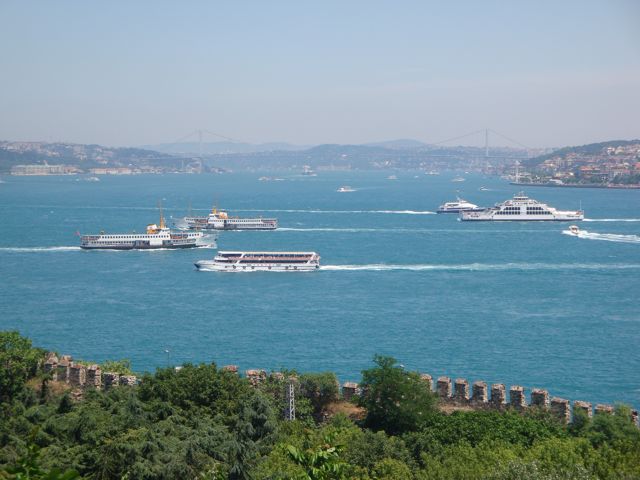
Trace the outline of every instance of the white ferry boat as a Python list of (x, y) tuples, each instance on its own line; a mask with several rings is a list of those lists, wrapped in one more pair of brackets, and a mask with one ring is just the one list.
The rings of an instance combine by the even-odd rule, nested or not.
[(194, 264), (199, 270), (210, 271), (243, 272), (250, 271), (312, 271), (320, 268), (320, 256), (315, 252), (254, 252), (226, 251), (217, 253), (213, 260), (200, 260)]
[(441, 204), (437, 210), (437, 213), (459, 213), (465, 211), (480, 211), (484, 209), (476, 205), (467, 201), (457, 197), (457, 200), (453, 202), (447, 202), (442, 205)]
[(121, 250), (144, 249), (168, 249), (191, 248), (203, 246), (215, 247), (215, 236), (208, 235), (206, 236), (201, 232), (175, 232), (166, 227), (164, 219), (161, 213), (160, 225), (152, 224), (148, 225), (144, 234), (106, 234), (102, 232), (96, 235), (80, 235), (81, 249), (104, 249)]
[(493, 207), (480, 211), (461, 212), (461, 220), (466, 221), (579, 221), (584, 219), (584, 212), (580, 210), (576, 211), (561, 211), (542, 203), (528, 197), (521, 191), (511, 199), (497, 204)]
[(277, 229), (277, 219), (273, 218), (263, 219), (265, 218), (248, 218), (230, 217), (226, 211), (218, 209), (214, 207), (208, 216), (186, 216), (176, 221), (176, 226), (181, 229), (198, 230), (273, 230)]

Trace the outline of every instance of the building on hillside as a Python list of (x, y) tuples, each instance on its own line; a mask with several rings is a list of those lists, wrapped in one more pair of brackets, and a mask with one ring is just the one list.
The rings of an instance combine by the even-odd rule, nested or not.
[(82, 170), (74, 166), (64, 165), (33, 164), (31, 165), (17, 165), (11, 168), (11, 174), (20, 176), (37, 175), (66, 175), (82, 173)]

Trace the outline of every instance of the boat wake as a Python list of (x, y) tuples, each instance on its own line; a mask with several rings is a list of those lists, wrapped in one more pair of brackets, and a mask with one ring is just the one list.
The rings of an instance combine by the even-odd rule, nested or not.
[(389, 231), (394, 229), (365, 228), (325, 228), (321, 227), (303, 228), (290, 228), (286, 227), (284, 228), (280, 227), (275, 231), (284, 232), (292, 232), (290, 231), (298, 232), (345, 232), (349, 233), (372, 232), (380, 232)]
[(365, 211), (362, 213), (371, 213), (392, 214), (396, 214), (417, 215), (431, 215), (437, 212), (427, 211), (402, 210), (377, 210), (375, 211)]
[[(412, 215), (431, 215), (437, 213), (432, 211), (414, 210), (331, 210), (309, 209), (235, 209), (232, 211), (243, 212), (267, 212), (298, 213), (337, 214), (389, 214)], [(29, 208), (44, 208), (67, 209), (96, 209), (103, 210), (107, 209), (120, 210), (129, 210), (154, 211), (158, 209), (154, 207), (128, 206), (103, 206), (81, 205), (22, 205), (22, 207)], [(193, 208), (192, 211), (197, 212), (209, 212), (211, 208)], [(169, 216), (173, 220), (183, 218), (176, 216)]]
[(325, 265), (320, 267), (321, 270), (330, 271), (396, 271), (400, 270), (411, 271), (526, 271), (549, 270), (557, 271), (566, 270), (617, 270), (640, 269), (640, 264), (559, 264), (525, 263), (485, 264), (475, 263), (470, 264), (449, 265), (427, 264), (374, 264), (352, 265)]
[[(515, 230), (502, 229), (498, 230), (478, 229), (471, 229), (467, 228), (463, 229), (414, 228), (345, 228), (323, 227), (311, 227), (307, 228), (297, 227), (278, 227), (277, 232), (334, 232), (357, 233), (365, 232), (366, 233), (380, 232), (387, 233), (425, 233), (429, 234), (438, 233), (452, 233), (457, 234), (480, 233), (485, 234), (508, 233), (514, 233)], [(528, 229), (526, 230), (517, 230), (515, 233), (547, 233), (541, 230)]]
[[(55, 246), (51, 247), (0, 247), (0, 253), (4, 252), (15, 253), (28, 253), (65, 252), (80, 251), (83, 249), (78, 246)], [(176, 250), (171, 248), (155, 248), (151, 249), (134, 249), (130, 250), (112, 249), (92, 249), (86, 251), (99, 252), (106, 252), (117, 253), (134, 251), (139, 252), (159, 252)], [(206, 244), (204, 245), (198, 245), (196, 249), (216, 249), (218, 244)]]
[(586, 222), (640, 222), (640, 218), (608, 218), (598, 219), (584, 218), (583, 221)]
[(57, 252), (78, 251), (82, 249), (77, 246), (53, 246), (51, 247), (0, 247), (0, 252), (28, 253), (41, 252)]
[(251, 212), (269, 212), (300, 213), (336, 214), (389, 214), (412, 215), (431, 215), (436, 213), (432, 211), (400, 210), (328, 210), (306, 209), (263, 209), (259, 210), (255, 209), (237, 209), (234, 211)]
[(568, 235), (575, 236), (579, 238), (593, 240), (597, 240), (624, 243), (640, 244), (640, 236), (636, 235), (611, 234), (605, 233), (600, 233), (590, 232), (582, 230), (575, 234), (568, 230), (566, 230), (561, 233)]

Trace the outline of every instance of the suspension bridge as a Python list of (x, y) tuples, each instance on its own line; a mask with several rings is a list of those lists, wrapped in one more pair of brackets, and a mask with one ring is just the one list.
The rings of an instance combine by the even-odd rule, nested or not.
[[(425, 142), (426, 147), (446, 147), (447, 145), (453, 147), (473, 147), (481, 143), (484, 153), (484, 158), (487, 159), (521, 160), (529, 158), (528, 152), (533, 148), (490, 128), (485, 128), (441, 140), (434, 142)], [(179, 145), (190, 139), (197, 141), (198, 147), (197, 158), (202, 159), (204, 154), (203, 145), (204, 139), (208, 137), (225, 140), (229, 142), (251, 144), (252, 142), (227, 136), (205, 129), (197, 129), (167, 145)], [(494, 136), (505, 141), (510, 145), (518, 148), (521, 152), (511, 154), (503, 150), (503, 146), (491, 146), (490, 141)], [(448, 153), (439, 153), (436, 149), (432, 152), (423, 152), (426, 156), (433, 157), (454, 157), (459, 155)], [(461, 140), (474, 139), (479, 140), (473, 145), (462, 145), (453, 143)], [(523, 156), (522, 150), (526, 151)], [(502, 151), (496, 152), (498, 148)]]

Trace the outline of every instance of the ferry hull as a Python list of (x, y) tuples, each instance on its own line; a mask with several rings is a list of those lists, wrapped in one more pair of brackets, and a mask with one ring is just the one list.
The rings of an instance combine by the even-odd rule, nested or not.
[(477, 209), (438, 209), (435, 213), (442, 214), (446, 214), (453, 213), (458, 214), (464, 212), (479, 212), (484, 210), (483, 208), (479, 208)]
[(550, 218), (547, 216), (543, 218), (536, 216), (512, 216), (514, 217), (495, 215), (475, 215), (465, 212), (461, 212), (461, 217), (459, 218), (463, 221), (494, 221), (499, 222), (512, 221), (545, 221), (547, 222), (551, 221), (562, 222), (583, 221), (584, 216), (575, 215), (571, 216), (557, 216)]
[(584, 212), (581, 210), (558, 210), (545, 204), (529, 198), (522, 191), (511, 199), (498, 204), (494, 207), (488, 208), (482, 211), (475, 211), (461, 212), (460, 217), (461, 221), (558, 221), (567, 222), (580, 221), (584, 219)]
[(130, 245), (108, 246), (101, 246), (81, 245), (80, 248), (86, 250), (142, 250), (165, 249), (179, 249), (196, 248), (206, 246), (193, 243), (195, 244), (173, 245)]
[(223, 264), (207, 260), (197, 262), (194, 264), (198, 270), (207, 271), (234, 272), (238, 273), (243, 272), (268, 271), (281, 272), (295, 272), (314, 271), (320, 268), (319, 264), (286, 265), (278, 264), (243, 264), (239, 265)]
[(185, 217), (178, 219), (175, 223), (176, 227), (182, 230), (208, 231), (251, 230), (276, 230), (278, 226), (277, 219), (267, 219), (259, 218), (247, 219), (227, 218), (226, 217), (221, 218), (219, 213), (214, 212), (207, 217)]
[(203, 226), (189, 227), (189, 229), (198, 230), (209, 230), (222, 231), (245, 230), (276, 230), (278, 226), (241, 226), (232, 224), (223, 226), (216, 226), (208, 224), (208, 225)]
[(550, 219), (546, 218), (542, 219), (538, 218), (466, 218), (462, 217), (461, 220), (464, 221), (482, 221), (513, 222), (520, 222), (524, 221), (528, 222), (532, 221), (557, 222), (563, 222), (580, 221), (584, 219), (579, 218), (570, 218), (562, 219), (564, 218)]

